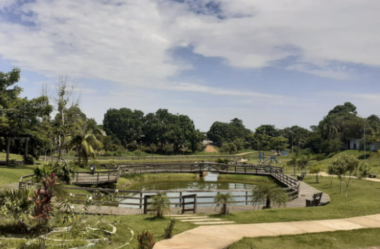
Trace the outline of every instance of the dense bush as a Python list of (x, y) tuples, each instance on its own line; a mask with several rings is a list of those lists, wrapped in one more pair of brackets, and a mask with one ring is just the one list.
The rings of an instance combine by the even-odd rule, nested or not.
[(141, 156), (143, 152), (142, 150), (138, 149), (132, 152), (137, 156)]
[(314, 160), (319, 161), (321, 161), (325, 159), (326, 157), (322, 154), (318, 154), (314, 156)]
[(29, 192), (28, 190), (18, 189), (13, 190), (4, 190), (0, 192), (0, 212), (2, 215), (11, 217), (16, 223), (17, 221), (16, 230), (18, 232), (26, 232), (26, 226), (24, 222), (24, 218), (26, 218), (31, 209), (33, 203), (28, 199)]
[(225, 158), (218, 158), (217, 160), (217, 164), (218, 163), (228, 164), (229, 162), (229, 160)]
[(127, 143), (127, 147), (128, 151), (134, 151), (138, 149), (138, 146), (136, 142), (132, 142), (128, 144)]
[(148, 232), (143, 231), (140, 235), (137, 236), (138, 244), (138, 248), (141, 249), (152, 249), (154, 247), (155, 243), (153, 236), (153, 234), (151, 234)]
[(74, 172), (75, 162), (71, 161), (69, 164), (56, 162), (57, 163), (46, 163), (36, 167), (34, 170), (34, 174), (36, 175), (36, 179), (39, 181), (44, 177), (48, 176), (52, 173), (54, 173), (59, 179), (67, 184), (70, 184), (72, 179), (74, 176)]
[(23, 158), (25, 164), (28, 165), (33, 165), (34, 163), (34, 158), (32, 156), (28, 155), (29, 156), (24, 155)]

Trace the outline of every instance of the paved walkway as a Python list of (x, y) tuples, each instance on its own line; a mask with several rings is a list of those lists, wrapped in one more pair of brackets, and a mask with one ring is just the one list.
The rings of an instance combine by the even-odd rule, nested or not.
[(180, 234), (176, 235), (171, 239), (158, 242), (154, 247), (154, 249), (191, 249), (195, 248), (200, 249), (221, 249), (225, 248), (229, 245), (236, 242), (244, 237), (256, 237), (269, 236), (292, 235), (308, 233), (315, 233), (370, 228), (380, 228), (380, 214), (374, 215), (351, 218), (341, 219), (306, 221), (289, 222), (269, 223), (246, 224), (234, 225), (202, 226), (198, 227), (194, 229), (186, 231)]

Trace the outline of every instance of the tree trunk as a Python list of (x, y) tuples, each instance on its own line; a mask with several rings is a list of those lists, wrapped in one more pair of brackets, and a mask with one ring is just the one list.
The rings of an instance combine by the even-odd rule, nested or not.
[(6, 164), (9, 165), (9, 160), (10, 146), (10, 140), (11, 139), (7, 138), (7, 149), (6, 154), (7, 152), (6, 157)]
[(345, 203), (347, 203), (347, 195), (348, 191), (347, 193), (348, 189), (348, 188), (346, 185), (345, 194)]
[(269, 197), (267, 197), (266, 204), (266, 208), (270, 209), (271, 207), (271, 201)]

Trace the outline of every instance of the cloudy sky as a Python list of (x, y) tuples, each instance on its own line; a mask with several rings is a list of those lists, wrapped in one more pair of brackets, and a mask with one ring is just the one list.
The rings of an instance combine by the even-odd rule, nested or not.
[(153, 112), (160, 108), (167, 108), (170, 112), (189, 115), (194, 121), (197, 128), (206, 132), (214, 121), (227, 122), (236, 117), (241, 118), (250, 130), (262, 124), (274, 124), (279, 128), (296, 124), (306, 128), (317, 123), (334, 106), (349, 101), (356, 105), (360, 114), (364, 116), (379, 112), (380, 96), (380, 0), (374, 0), (212, 0), (93, 0), (89, 1), (67, 0), (0, 0), (0, 71), (8, 71), (17, 66), (22, 70), (22, 78), (19, 85), (25, 89), (23, 95), (30, 98), (39, 96), (42, 83), (47, 82), (53, 87), (59, 75), (66, 74), (77, 80), (81, 93), (81, 107), (86, 114), (101, 123), (107, 109), (124, 107), (141, 110), (145, 113)]

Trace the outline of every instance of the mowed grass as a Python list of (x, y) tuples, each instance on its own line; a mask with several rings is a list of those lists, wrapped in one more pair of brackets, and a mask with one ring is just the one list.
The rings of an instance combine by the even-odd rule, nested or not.
[(0, 166), (0, 186), (1, 186), (17, 182), (19, 182), (21, 176), (23, 176), (33, 174), (33, 169), (36, 167), (33, 165), (19, 165), (11, 167), (5, 166)]
[(331, 219), (344, 218), (376, 214), (380, 213), (380, 183), (361, 180), (356, 180), (348, 190), (348, 201), (346, 205), (344, 198), (344, 193), (340, 194), (340, 185), (339, 181), (336, 177), (332, 178), (332, 186), (330, 189), (330, 183), (331, 177), (324, 177), (320, 179), (320, 183), (316, 183), (316, 179), (315, 176), (306, 176), (304, 180), (305, 182), (319, 190), (329, 194), (331, 199), (331, 203), (325, 206), (314, 208), (287, 208), (249, 211), (243, 212), (233, 212), (226, 216), (222, 216), (218, 214), (212, 215), (214, 218), (223, 217), (224, 219), (234, 221), (241, 224), (252, 223), (277, 222), (298, 221), (310, 220)]
[(364, 229), (348, 231), (329, 232), (309, 234), (295, 235), (271, 237), (249, 238), (245, 238), (229, 246), (228, 249), (270, 249), (274, 248), (289, 249), (318, 249), (323, 248), (346, 249), (363, 248), (376, 246), (380, 246), (380, 241), (379, 237), (380, 229)]

